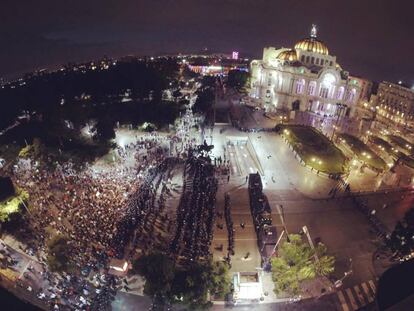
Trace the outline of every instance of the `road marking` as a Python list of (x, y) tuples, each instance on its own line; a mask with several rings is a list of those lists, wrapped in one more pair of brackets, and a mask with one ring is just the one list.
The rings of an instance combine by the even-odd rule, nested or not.
[(347, 303), (343, 294), (342, 291), (338, 291), (337, 294), (338, 297), (341, 304), (341, 306), (343, 311), (350, 311), (348, 307)]
[(361, 285), (363, 289), (363, 290), (365, 293), (369, 303), (373, 301), (374, 300), (373, 296), (366, 283), (362, 283), (362, 285)]
[(349, 288), (345, 290), (347, 294), (349, 301), (351, 302), (352, 310), (356, 310), (358, 309), (358, 305), (355, 300), (353, 296), (353, 294), (350, 288)]
[(357, 285), (354, 286), (354, 291), (356, 292), (357, 296), (358, 299), (361, 305), (363, 305), (368, 304), (365, 301), (364, 297), (359, 286)]

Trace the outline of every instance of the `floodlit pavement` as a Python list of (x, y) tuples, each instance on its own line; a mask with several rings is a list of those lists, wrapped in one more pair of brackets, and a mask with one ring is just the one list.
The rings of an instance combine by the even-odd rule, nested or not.
[[(222, 155), (223, 147), (227, 147), (227, 150), (231, 152), (230, 157), (233, 170), (245, 175), (259, 171), (263, 179), (265, 189), (280, 190), (297, 192), (306, 196), (318, 198), (321, 197), (327, 197), (330, 189), (337, 183), (332, 180), (318, 175), (299, 163), (288, 146), (278, 134), (270, 132), (246, 133), (237, 130), (228, 126), (216, 126), (213, 132), (213, 155)], [(233, 146), (227, 146), (227, 142), (232, 142)], [(237, 147), (237, 142), (241, 143)], [(242, 143), (247, 141), (247, 145)]]
[[(272, 209), (273, 221), (277, 228), (279, 235), (283, 229), (280, 215), (276, 206), (280, 204), (284, 206), (286, 224), (289, 233), (298, 233), (306, 224), (313, 239), (318, 238), (328, 247), (328, 252), (337, 258), (335, 279), (341, 279), (345, 272), (352, 269), (353, 273), (344, 279), (344, 287), (351, 287), (369, 280), (375, 280), (376, 276), (372, 263), (372, 254), (375, 250), (375, 235), (370, 232), (370, 226), (365, 218), (353, 205), (349, 198), (326, 199), (329, 191), (336, 183), (332, 180), (318, 175), (304, 167), (296, 160), (292, 152), (280, 136), (274, 133), (261, 132), (257, 133), (249, 133), (239, 132), (232, 128), (225, 128), (220, 135), (220, 130), (214, 131), (213, 138), (213, 144), (221, 150), (221, 144), (226, 144), (230, 137), (247, 136), (250, 140), (260, 162), (256, 165), (254, 154), (249, 153), (248, 157), (240, 156), (231, 159), (230, 165), (235, 166), (244, 174), (249, 171), (251, 165), (260, 166), (263, 172), (264, 192), (267, 196)], [(236, 231), (235, 237), (245, 239), (239, 246), (242, 252), (254, 246), (256, 236), (254, 230), (240, 228), (239, 223), (251, 220), (247, 190), (245, 186), (231, 193), (232, 207), (237, 205), (237, 212), (232, 210), (233, 220)], [(235, 255), (232, 271), (246, 271), (246, 267), (250, 267), (250, 263), (244, 262), (240, 267)], [(229, 188), (236, 186), (244, 178), (231, 177)], [(352, 257), (352, 268), (349, 264)], [(237, 241), (235, 251), (237, 255)], [(232, 161), (237, 161), (236, 166)], [(249, 235), (253, 236), (250, 241)], [(269, 292), (268, 288), (263, 289)]]
[[(294, 303), (265, 303), (231, 307), (240, 310), (355, 310), (373, 300), (377, 276), (373, 263), (373, 255), (377, 245), (377, 237), (373, 234), (366, 218), (354, 207), (350, 198), (344, 197), (329, 199), (329, 190), (336, 185), (335, 181), (318, 175), (301, 165), (282, 138), (275, 133), (267, 132), (245, 133), (226, 125), (217, 125), (207, 136), (214, 146), (212, 156), (230, 161), (231, 175), (229, 183), (226, 176), (220, 179), (220, 185), (217, 197), (217, 211), (224, 216), (216, 219), (212, 249), (214, 259), (221, 260), (227, 255), (228, 233), (224, 215), (224, 193), (229, 192), (231, 200), (231, 212), (234, 229), (235, 245), (231, 271), (251, 271), (260, 266), (260, 256), (257, 248), (256, 235), (252, 224), (247, 187), (245, 180), (246, 175), (260, 170), (264, 186), (264, 191), (268, 198), (272, 211), (273, 221), (280, 235), (283, 229), (280, 212), (276, 205), (283, 205), (286, 225), (289, 233), (297, 233), (306, 225), (313, 240), (320, 240), (327, 246), (329, 254), (334, 255), (336, 259), (336, 269), (332, 279), (343, 279), (343, 286), (338, 290), (317, 299), (306, 300)], [(383, 209), (377, 208), (377, 215), (391, 230), (414, 200), (414, 195), (394, 192), (381, 194), (375, 193), (362, 196), (374, 210), (380, 203), (388, 205)], [(369, 172), (361, 175), (356, 168), (348, 178), (352, 185), (360, 185), (360, 190), (371, 190), (365, 185), (374, 185), (373, 180), (383, 178)], [(269, 273), (264, 291), (272, 298), (264, 301), (275, 300)], [(223, 304), (214, 305), (213, 310), (222, 310), (227, 307)], [(240, 225), (241, 221), (246, 224), (243, 230)], [(353, 272), (344, 278), (344, 274), (349, 271)]]

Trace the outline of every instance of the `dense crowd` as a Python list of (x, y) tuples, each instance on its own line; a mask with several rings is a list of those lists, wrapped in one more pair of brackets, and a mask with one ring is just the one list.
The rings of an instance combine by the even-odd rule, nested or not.
[[(149, 184), (171, 161), (165, 160), (165, 153), (154, 138), (146, 138), (120, 147), (115, 151), (121, 165), (100, 167), (87, 165), (77, 169), (69, 162), (64, 164), (54, 163), (54, 167), (40, 167), (39, 163), (23, 159), (14, 167), (13, 178), (15, 185), (29, 192), (31, 209), (27, 216), (28, 222), (22, 235), (28, 247), (42, 264), (44, 268), (42, 274), (45, 282), (52, 285), (48, 288), (41, 288), (38, 298), (49, 299), (53, 306), (57, 300), (67, 305), (82, 306), (93, 303), (108, 304), (108, 292), (115, 293), (116, 284), (115, 279), (111, 278), (97, 280), (98, 288), (92, 292), (87, 289), (83, 279), (77, 275), (79, 271), (85, 276), (102, 273), (106, 274), (108, 258), (116, 256), (121, 257), (130, 237), (126, 224), (134, 220), (142, 225), (145, 221), (145, 213), (155, 205), (153, 200), (148, 200), (149, 193), (158, 188), (161, 178), (155, 187)], [(63, 235), (67, 240), (70, 256), (68, 264), (74, 268), (75, 274), (68, 274), (66, 278), (47, 272), (47, 244), (52, 236)], [(157, 206), (161, 206), (166, 197), (160, 196)], [(163, 185), (163, 192), (167, 193), (168, 187)], [(134, 210), (134, 206), (139, 206), (139, 210)], [(88, 294), (82, 295), (84, 289)]]
[(199, 157), (191, 155), (186, 162), (185, 169), (185, 173), (184, 192), (177, 210), (175, 235), (170, 246), (171, 251), (175, 254), (186, 259), (194, 260), (203, 257), (205, 258), (210, 256), (210, 246), (213, 236), (213, 228), (215, 216), (215, 203), (217, 188), (217, 182), (215, 175), (214, 167), (209, 158)]
[[(154, 236), (151, 235), (155, 233), (153, 229), (157, 217), (161, 217), (166, 198), (165, 196), (169, 191), (169, 189), (164, 181), (169, 179), (172, 168), (180, 161), (176, 158), (165, 158), (160, 164), (149, 169), (140, 186), (130, 197), (127, 204), (127, 208), (124, 216), (119, 222), (117, 228), (117, 232), (113, 240), (112, 248), (116, 256), (120, 258), (125, 257), (126, 246), (133, 236), (137, 237), (133, 243), (136, 247), (141, 240), (143, 249), (149, 248), (154, 241)], [(157, 201), (157, 192), (160, 190), (160, 193)], [(163, 185), (160, 189), (161, 182)]]
[(230, 202), (230, 196), (227, 192), (225, 195), (224, 208), (224, 212), (228, 233), (228, 243), (229, 243), (228, 247), (228, 251), (227, 258), (230, 258), (230, 255), (234, 255), (235, 254), (234, 249), (234, 226), (233, 221), (231, 217)]

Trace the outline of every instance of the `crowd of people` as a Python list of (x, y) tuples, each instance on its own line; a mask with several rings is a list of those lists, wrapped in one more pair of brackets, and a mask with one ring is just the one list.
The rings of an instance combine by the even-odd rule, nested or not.
[[(154, 227), (157, 217), (161, 217), (166, 199), (166, 194), (169, 193), (169, 189), (164, 181), (169, 179), (172, 168), (181, 160), (174, 158), (166, 158), (157, 165), (150, 168), (146, 174), (139, 188), (134, 193), (130, 195), (125, 215), (118, 224), (117, 231), (112, 247), (115, 256), (121, 258), (126, 256), (125, 251), (129, 242), (131, 242), (131, 238), (135, 236), (132, 249), (140, 245), (143, 250), (149, 249), (155, 241), (155, 232)], [(157, 195), (160, 189), (160, 194)], [(162, 182), (163, 186), (160, 188)]]
[(225, 193), (224, 210), (224, 214), (226, 222), (228, 233), (228, 253), (226, 258), (230, 258), (230, 254), (232, 256), (235, 254), (234, 249), (234, 226), (233, 221), (231, 217), (230, 202), (230, 195), (227, 193)]
[[(109, 257), (122, 257), (125, 246), (129, 243), (130, 233), (127, 229), (128, 224), (141, 224), (141, 228), (145, 222), (145, 214), (155, 205), (162, 207), (165, 197), (160, 195), (157, 203), (151, 192), (158, 188), (162, 178), (157, 180), (158, 185), (148, 184), (170, 164), (172, 160), (166, 160), (165, 151), (159, 147), (156, 140), (152, 138), (146, 138), (117, 148), (118, 165), (102, 167), (86, 164), (78, 169), (70, 162), (45, 166), (33, 161), (23, 160), (14, 166), (12, 176), (14, 183), (18, 188), (28, 190), (30, 197), (30, 212), (26, 214), (27, 223), (20, 229), (20, 234), (30, 250), (43, 265), (42, 277), (52, 286), (45, 288), (41, 288), (38, 297), (44, 300), (49, 299), (54, 308), (59, 308), (57, 301), (75, 307), (95, 303), (108, 303), (110, 298), (109, 292), (115, 293), (116, 285), (115, 279), (108, 277), (105, 281), (99, 280), (99, 288), (95, 291), (89, 291), (80, 302), (79, 295), (83, 293), (73, 289), (84, 288), (83, 278), (77, 276), (76, 272), (63, 279), (60, 273), (48, 273), (48, 243), (55, 236), (64, 236), (71, 254), (66, 265), (73, 267), (73, 271), (80, 271), (86, 276), (107, 272), (107, 265)], [(168, 193), (168, 188), (164, 183), (162, 193)], [(139, 206), (139, 211), (133, 208)]]
[(213, 236), (213, 228), (215, 217), (215, 204), (217, 188), (217, 181), (215, 177), (215, 170), (209, 158), (201, 157), (190, 155), (186, 162), (185, 168), (184, 189), (180, 203), (177, 209), (176, 224), (176, 230), (170, 246), (170, 251), (178, 257), (191, 260), (195, 260), (199, 258), (205, 258), (210, 256), (210, 246)]

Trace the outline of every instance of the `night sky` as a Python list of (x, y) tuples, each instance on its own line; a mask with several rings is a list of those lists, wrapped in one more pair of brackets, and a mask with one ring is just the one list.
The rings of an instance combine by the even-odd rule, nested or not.
[(1, 0), (0, 8), (0, 76), (15, 76), (24, 72), (47, 67), (52, 68), (62, 63), (91, 60), (106, 55), (110, 57), (129, 55), (199, 52), (206, 48), (211, 51), (230, 52), (238, 49), (242, 55), (260, 57), (264, 46), (290, 47), (301, 38), (308, 36), (311, 24), (316, 23), (319, 29), (318, 37), (326, 43), (332, 54), (337, 56), (338, 63), (352, 74), (361, 76), (378, 81), (385, 80), (395, 81), (402, 80), (410, 85), (414, 84), (414, 2), (410, 0), (349, 0), (345, 1), (329, 0), (157, 0), (49, 0), (31, 1)]

